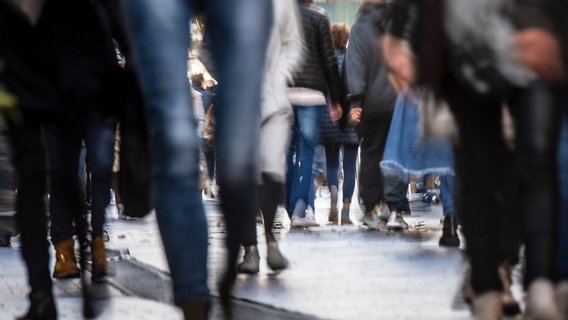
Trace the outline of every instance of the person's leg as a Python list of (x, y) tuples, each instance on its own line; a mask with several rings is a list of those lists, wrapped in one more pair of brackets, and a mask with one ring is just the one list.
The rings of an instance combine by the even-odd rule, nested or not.
[(27, 268), (29, 285), (31, 289), (30, 296), (31, 303), (28, 313), (29, 317), (46, 318), (56, 318), (56, 309), (52, 293), (52, 283), (49, 266), (49, 254), (48, 250), (46, 209), (44, 201), (46, 194), (46, 157), (41, 135), (39, 125), (19, 125), (10, 127), (9, 136), (13, 152), (12, 161), (18, 177), (17, 183), (16, 218), (21, 237), (21, 253)]
[(525, 283), (527, 287), (531, 282), (540, 277), (552, 280), (555, 267), (555, 254), (557, 246), (558, 206), (559, 200), (557, 176), (557, 150), (560, 125), (560, 109), (552, 91), (545, 83), (535, 82), (526, 90), (517, 92), (517, 96), (513, 102), (518, 109), (516, 138), (515, 143), (517, 147), (521, 173), (522, 199), (521, 210), (525, 240), (527, 264)]
[(134, 58), (137, 64), (142, 91), (146, 95), (152, 136), (153, 166), (156, 216), (172, 278), (175, 303), (188, 311), (197, 305), (200, 314), (206, 314), (210, 298), (210, 293), (207, 283), (207, 252), (208, 230), (198, 182), (199, 140), (194, 123), (192, 103), (186, 71), (188, 46), (190, 41), (188, 23), (194, 10), (189, 1), (170, 0), (157, 2), (149, 0), (124, 0), (126, 23), (130, 33)]
[(442, 235), (439, 241), (439, 246), (459, 247), (460, 241), (457, 231), (458, 223), (454, 207), (454, 199), (453, 195), (454, 183), (454, 174), (446, 174), (441, 176), (440, 196), (441, 198), (443, 210), (444, 222), (442, 231)]
[(355, 186), (356, 174), (356, 166), (358, 151), (358, 146), (352, 146), (344, 145), (343, 150), (343, 175), (342, 198), (341, 220), (341, 224), (350, 224), (351, 222), (349, 217), (350, 213), (350, 208), (351, 200), (353, 196)]
[(384, 198), (384, 178), (383, 176), (379, 164), (382, 157), (390, 125), (390, 117), (386, 116), (382, 116), (375, 119), (370, 119), (361, 121), (358, 134), (362, 138), (361, 143), (359, 181), (361, 188), (361, 195), (365, 208), (365, 212), (370, 212), (374, 210), (376, 206), (381, 205)]
[(230, 312), (230, 304), (229, 295), (236, 276), (236, 263), (243, 236), (242, 231), (245, 224), (254, 224), (258, 205), (257, 197), (258, 175), (258, 139), (260, 124), (260, 99), (265, 67), (266, 50), (273, 19), (271, 1), (251, 0), (229, 1), (203, 1), (207, 17), (207, 27), (210, 31), (214, 59), (219, 83), (216, 108), (216, 141), (217, 181), (221, 189), (221, 205), (227, 227), (226, 243), (228, 251), (226, 270), (219, 287), (219, 293), (226, 311)]
[[(82, 127), (63, 123), (50, 123), (43, 126), (43, 130), (47, 143), (49, 159), (49, 200), (51, 240), (55, 247), (56, 255), (53, 277), (58, 278), (78, 277), (80, 273), (75, 255), (73, 237), (82, 222), (76, 219), (78, 213), (83, 211), (84, 207), (80, 201), (80, 188), (79, 177), (77, 176), (82, 136), (84, 131)], [(79, 208), (75, 202), (75, 192), (79, 200)]]
[(526, 260), (526, 271), (524, 279), (524, 284), (528, 291), (526, 313), (529, 317), (544, 318), (558, 312), (554, 301), (544, 301), (541, 297), (548, 296), (553, 297), (558, 242), (559, 194), (557, 161), (558, 143), (561, 120), (561, 111), (557, 93), (547, 84), (537, 80), (524, 90), (516, 92), (515, 100), (510, 102), (518, 109), (516, 137), (515, 142), (519, 163), (521, 186), (521, 218), (523, 226)]
[(455, 145), (454, 156), (456, 176), (455, 185), (455, 208), (459, 215), (460, 221), (463, 226), (467, 242), (467, 252), (470, 258), (471, 270), (471, 284), (476, 295), (481, 299), (495, 296), (495, 292), (502, 292), (502, 285), (497, 271), (500, 261), (498, 245), (499, 239), (501, 215), (495, 196), (502, 181), (502, 177), (505, 167), (511, 165), (508, 150), (502, 137), (501, 124), (501, 108), (502, 102), (500, 98), (483, 97), (462, 87), (458, 84), (450, 82), (447, 89), (448, 102), (453, 113), (459, 130), (459, 144)]
[(343, 167), (344, 177), (342, 189), (343, 195), (343, 203), (350, 203), (353, 196), (355, 186), (356, 172), (356, 164), (358, 152), (358, 146), (344, 146), (343, 153)]
[[(295, 206), (301, 200), (313, 209), (313, 202), (310, 203), (309, 191), (313, 181), (312, 169), (314, 153), (315, 148), (318, 142), (321, 119), (321, 111), (324, 106), (294, 106), (295, 117), (297, 122), (298, 131), (300, 136), (296, 145), (296, 165), (294, 171), (294, 175), (292, 179), (290, 201), (291, 207)], [(303, 217), (304, 212), (293, 212), (300, 217)]]
[(331, 222), (338, 223), (338, 207), (337, 209), (338, 195), (339, 179), (338, 175), (339, 173), (339, 169), (340, 145), (326, 145), (325, 148), (326, 170), (326, 175), (327, 183), (329, 187), (330, 191), (330, 208), (328, 220)]
[(91, 113), (88, 121), (86, 134), (87, 154), (91, 169), (91, 218), (92, 238), (91, 242), (92, 262), (92, 277), (96, 282), (106, 275), (107, 271), (106, 256), (102, 235), (105, 221), (106, 208), (110, 202), (111, 194), (112, 169), (114, 161), (114, 149), (117, 119), (110, 117), (104, 117), (97, 113)]

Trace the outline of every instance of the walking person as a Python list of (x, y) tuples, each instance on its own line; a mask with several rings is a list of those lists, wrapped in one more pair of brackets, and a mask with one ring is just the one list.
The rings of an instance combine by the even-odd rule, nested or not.
[[(405, 1), (409, 7), (396, 16), (407, 22), (400, 25), (396, 18), (392, 32), (398, 39), (386, 38), (383, 43), (389, 64), (402, 87), (417, 84), (430, 88), (439, 99), (447, 101), (456, 120), (459, 134), (459, 143), (455, 148), (456, 173), (458, 180), (456, 191), (457, 207), (464, 229), (471, 266), (471, 283), (474, 293), (472, 308), (473, 316), (479, 319), (500, 319), (503, 312), (503, 288), (506, 284), (499, 278), (498, 267), (505, 259), (514, 264), (518, 256), (518, 231), (514, 222), (521, 220), (526, 253), (526, 270), (524, 281), (527, 297), (525, 317), (533, 319), (561, 319), (554, 298), (554, 255), (557, 238), (558, 191), (556, 184), (556, 151), (559, 129), (559, 109), (555, 99), (555, 88), (565, 72), (556, 36), (563, 32), (553, 14), (567, 10), (561, 5), (555, 6), (545, 1), (515, 2), (512, 9), (516, 29), (495, 10), (495, 3), (477, 3), (465, 13), (458, 2), (437, 2), (429, 7), (418, 1)], [(510, 150), (503, 135), (501, 106), (507, 101), (515, 123), (515, 148)], [(482, 17), (486, 22), (488, 16), (501, 21), (500, 29), (477, 33), (477, 29), (467, 29), (469, 17)], [(514, 44), (514, 53), (490, 46), (493, 35), (505, 35), (504, 41)], [(475, 40), (464, 48), (460, 32), (465, 32)], [(432, 46), (422, 47), (420, 34), (427, 38)], [(460, 73), (464, 66), (474, 67), (468, 73)], [(492, 59), (501, 54), (502, 59), (496, 62)], [(404, 45), (400, 38), (410, 42), (410, 46)], [(519, 209), (514, 206), (522, 199)], [(504, 71), (503, 65), (511, 68)], [(496, 223), (486, 224), (491, 219)]]
[[(341, 224), (352, 224), (349, 216), (351, 200), (355, 188), (356, 170), (356, 163), (358, 152), (358, 138), (354, 128), (351, 126), (340, 127), (340, 123), (332, 121), (328, 112), (324, 110), (320, 136), (320, 141), (323, 145), (325, 149), (326, 167), (326, 179), (330, 192), (330, 208), (328, 218), (330, 222), (336, 224), (341, 220)], [(349, 36), (349, 26), (345, 23), (335, 23), (331, 25), (331, 32), (335, 51), (338, 63), (338, 67), (340, 78), (344, 77), (343, 71), (347, 44)], [(343, 171), (341, 218), (338, 213), (339, 178), (340, 171)], [(345, 95), (342, 101), (346, 102), (347, 97)]]
[(131, 36), (133, 53), (142, 89), (148, 102), (152, 140), (154, 187), (157, 218), (172, 278), (175, 303), (183, 310), (186, 319), (207, 319), (210, 302), (210, 292), (207, 283), (207, 225), (199, 184), (199, 139), (196, 131), (187, 76), (187, 55), (190, 38), (189, 21), (194, 15), (203, 13), (207, 19), (206, 32), (210, 35), (212, 53), (216, 70), (215, 77), (219, 84), (217, 93), (215, 139), (217, 179), (222, 197), (220, 205), (226, 222), (228, 255), (224, 272), (218, 290), (225, 311), (230, 318), (230, 295), (237, 273), (237, 260), (247, 222), (254, 219), (257, 206), (257, 155), (261, 88), (270, 28), (272, 24), (272, 2), (261, 0), (222, 1), (218, 0), (176, 0), (165, 3), (149, 0), (123, 0), (127, 28)]
[[(30, 304), (26, 314), (19, 319), (57, 319), (57, 312), (52, 290), (52, 280), (50, 275), (47, 233), (47, 216), (45, 202), (47, 190), (46, 170), (48, 163), (46, 150), (66, 161), (63, 165), (70, 165), (58, 175), (50, 177), (60, 190), (59, 204), (66, 207), (75, 215), (78, 232), (85, 234), (86, 228), (83, 222), (84, 207), (82, 206), (77, 173), (81, 135), (62, 136), (60, 148), (45, 148), (42, 129), (78, 133), (77, 128), (86, 126), (88, 113), (101, 107), (115, 76), (114, 72), (116, 65), (110, 34), (103, 26), (102, 18), (89, 1), (47, 1), (44, 6), (36, 6), (38, 16), (25, 15), (3, 2), (0, 3), (0, 56), (5, 66), (0, 72), (0, 79), (11, 98), (2, 109), (2, 115), (8, 124), (8, 133), (13, 152), (12, 160), (17, 176), (16, 218), (21, 237), (21, 249), (28, 274)], [(58, 164), (49, 163), (51, 167)]]
[[(296, 0), (274, 0), (274, 24), (272, 28), (268, 50), (265, 72), (261, 109), (260, 162), (261, 181), (259, 189), (259, 208), (263, 216), (265, 236), (267, 249), (266, 258), (268, 266), (273, 270), (282, 270), (287, 268), (288, 262), (280, 251), (272, 229), (278, 205), (283, 197), (286, 172), (286, 154), (288, 150), (290, 139), (290, 125), (292, 121), (293, 113), (292, 107), (286, 95), (287, 88), (299, 66), (301, 62), (303, 47), (299, 12)], [(260, 260), (257, 243), (256, 221), (249, 221), (243, 242), (245, 253), (243, 260), (238, 266), (238, 272), (253, 274), (258, 273)]]
[(392, 9), (391, 1), (379, 0), (365, 0), (352, 26), (346, 56), (346, 65), (345, 69), (351, 107), (349, 115), (350, 123), (355, 126), (360, 140), (360, 168), (359, 175), (360, 193), (365, 209), (363, 220), (363, 224), (372, 229), (378, 228), (379, 219), (386, 220), (387, 228), (393, 230), (401, 230), (408, 229), (408, 225), (402, 216), (403, 212), (409, 213), (409, 206), (406, 197), (408, 186), (406, 181), (401, 181), (395, 178), (386, 180), (381, 171), (379, 164), (382, 159), (397, 95), (387, 77), (388, 71), (387, 67), (379, 58), (381, 54), (377, 41), (385, 32), (386, 27), (391, 19)]
[(293, 79), (293, 85), (287, 92), (294, 111), (294, 116), (292, 128), (292, 137), (287, 157), (286, 198), (286, 208), (290, 217), (292, 227), (306, 227), (318, 225), (315, 219), (314, 208), (314, 197), (309, 194), (313, 189), (313, 178), (312, 171), (315, 148), (318, 142), (322, 117), (322, 113), (327, 106), (326, 95), (329, 94), (331, 103), (329, 109), (331, 121), (337, 121), (341, 116), (342, 110), (340, 104), (344, 90), (338, 71), (337, 60), (333, 46), (329, 20), (325, 13), (311, 5), (312, 0), (299, 0), (303, 34), (303, 41), (306, 47), (304, 57), (301, 66)]

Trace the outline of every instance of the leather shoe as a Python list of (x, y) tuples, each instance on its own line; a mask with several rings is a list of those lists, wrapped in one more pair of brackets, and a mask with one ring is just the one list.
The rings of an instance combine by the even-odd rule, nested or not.
[(50, 290), (41, 290), (34, 292), (30, 293), (29, 298), (30, 302), (30, 306), (26, 314), (16, 319), (19, 320), (35, 320), (39, 319), (44, 320), (53, 320), (57, 319), (57, 315), (55, 303), (54, 298)]

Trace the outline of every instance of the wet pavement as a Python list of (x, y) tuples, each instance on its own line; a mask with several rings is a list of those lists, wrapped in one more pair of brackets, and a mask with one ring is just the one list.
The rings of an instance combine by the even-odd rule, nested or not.
[[(470, 319), (470, 311), (459, 295), (464, 266), (463, 249), (440, 248), (437, 243), (441, 233), (441, 205), (427, 205), (418, 200), (411, 202), (412, 216), (404, 216), (411, 227), (407, 232), (392, 232), (383, 227), (379, 230), (370, 230), (360, 225), (362, 212), (357, 204), (352, 205), (351, 215), (354, 225), (340, 226), (326, 224), (329, 205), (328, 193), (323, 192), (316, 200), (316, 218), (321, 226), (291, 230), (284, 210), (280, 208), (277, 217), (278, 237), (281, 250), (290, 261), (289, 269), (274, 274), (265, 263), (266, 249), (263, 239), (263, 226), (257, 224), (261, 262), (259, 275), (239, 275), (234, 291), (235, 319)], [(109, 237), (107, 245), (111, 271), (115, 274), (105, 284), (90, 286), (97, 297), (98, 319), (181, 319), (181, 314), (172, 304), (171, 283), (154, 214), (139, 220), (109, 220), (106, 227)], [(13, 319), (14, 315), (23, 313), (27, 305), (26, 296), (25, 269), (21, 261), (16, 243), (15, 248), (0, 248), (0, 320)], [(225, 252), (223, 245), (225, 235), (221, 212), (216, 201), (206, 200), (205, 204), (209, 226), (209, 282), (214, 298), (212, 319), (223, 319), (216, 297), (215, 285), (221, 274)], [(55, 281), (58, 308), (62, 319), (81, 319), (79, 280)], [(517, 282), (514, 287), (515, 294), (520, 297), (520, 287)]]

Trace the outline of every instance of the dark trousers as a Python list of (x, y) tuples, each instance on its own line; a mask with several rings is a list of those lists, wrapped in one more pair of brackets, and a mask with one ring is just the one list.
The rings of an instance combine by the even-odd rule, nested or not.
[(531, 84), (526, 90), (515, 90), (509, 102), (513, 109), (516, 126), (516, 137), (517, 155), (520, 171), (520, 210), (523, 228), (522, 229), (526, 260), (526, 273), (524, 279), (525, 287), (537, 278), (553, 279), (556, 272), (557, 261), (556, 257), (559, 239), (558, 234), (560, 199), (558, 178), (559, 176), (557, 159), (562, 115), (561, 92), (540, 80)]
[[(527, 202), (536, 201), (527, 193), (520, 173), (527, 168), (522, 158), (527, 156), (526, 149), (531, 142), (517, 132), (515, 152), (506, 145), (502, 129), (502, 106), (505, 100), (501, 95), (489, 96), (482, 96), (452, 80), (447, 86), (446, 96), (457, 123), (459, 140), (455, 148), (455, 163), (456, 177), (455, 188), (456, 210), (463, 227), (466, 238), (472, 273), (472, 286), (477, 294), (502, 289), (497, 270), (500, 263), (504, 262), (515, 263), (518, 258), (518, 251), (521, 238), (520, 222), (525, 225), (529, 216), (533, 227), (548, 225), (548, 222), (538, 221), (543, 215), (541, 208), (530, 211)], [(538, 129), (516, 117), (516, 129), (530, 135), (545, 134)], [(511, 103), (513, 113), (521, 117), (531, 116), (527, 110), (518, 109), (515, 103)], [(548, 210), (551, 198), (535, 199)], [(538, 121), (533, 114), (532, 125), (536, 125)], [(547, 251), (547, 244), (541, 243), (541, 249)], [(513, 95), (524, 100), (520, 92)], [(539, 271), (533, 266), (530, 273)], [(530, 178), (535, 178), (538, 174), (534, 172)], [(543, 190), (552, 191), (550, 185)], [(541, 262), (548, 266), (547, 258)], [(540, 238), (546, 237), (546, 233), (541, 233)], [(524, 92), (529, 94), (534, 87)], [(545, 221), (549, 218), (543, 217)]]
[(81, 142), (84, 130), (82, 126), (74, 125), (62, 125), (49, 123), (43, 126), (47, 143), (49, 159), (49, 191), (50, 197), (49, 206), (51, 222), (51, 239), (54, 244), (72, 238), (75, 234), (75, 218), (78, 212), (85, 210), (80, 201), (77, 205), (75, 197), (75, 193), (79, 192), (78, 196), (80, 200), (80, 185), (79, 178), (77, 174), (79, 165), (79, 156), (81, 148)]
[[(377, 205), (385, 201), (385, 180), (380, 167), (380, 161), (382, 160), (393, 112), (391, 111), (381, 113), (364, 119), (357, 128), (357, 133), (360, 139), (360, 150), (359, 191), (365, 207), (365, 211), (369, 212)], [(402, 209), (395, 206), (403, 206), (406, 202), (406, 208), (408, 208), (408, 202), (406, 198), (407, 184), (403, 188), (391, 187), (391, 182), (389, 182), (389, 205), (398, 210)], [(395, 181), (395, 185), (401, 182)]]
[(47, 220), (44, 199), (46, 195), (46, 157), (39, 123), (31, 124), (10, 125), (9, 136), (12, 149), (12, 159), (17, 175), (16, 221), (21, 235), (21, 252), (27, 268), (29, 284), (32, 291), (50, 290), (52, 285), (49, 267), (49, 259), (47, 235)]

